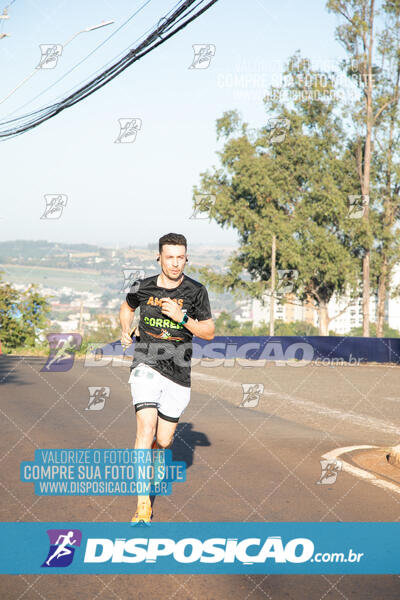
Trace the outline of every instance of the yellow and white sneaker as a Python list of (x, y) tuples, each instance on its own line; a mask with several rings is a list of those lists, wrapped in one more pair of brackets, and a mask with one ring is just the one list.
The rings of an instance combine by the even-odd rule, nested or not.
[(150, 500), (147, 502), (140, 502), (137, 507), (137, 509), (134, 515), (131, 520), (131, 525), (135, 525), (143, 523), (143, 524), (150, 525), (152, 516), (152, 508)]

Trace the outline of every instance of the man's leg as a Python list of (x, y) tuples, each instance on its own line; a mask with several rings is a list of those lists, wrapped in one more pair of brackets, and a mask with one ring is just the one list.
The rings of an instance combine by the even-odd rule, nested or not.
[(174, 435), (178, 421), (169, 421), (163, 418), (159, 414), (157, 424), (156, 438), (153, 444), (152, 448), (160, 451), (155, 453), (153, 462), (154, 474), (153, 483), (155, 484), (159, 483), (164, 479), (165, 473), (165, 466), (166, 462), (164, 450), (169, 449), (173, 443)]
[[(147, 407), (141, 409), (136, 412), (137, 425), (137, 429), (135, 445), (135, 449), (151, 449), (157, 426), (157, 408), (151, 407)], [(150, 504), (150, 495), (138, 496), (138, 506), (143, 503)]]
[(164, 377), (163, 378), (163, 391), (159, 400), (156, 441), (157, 445), (160, 449), (168, 449), (172, 444), (177, 425), (180, 418), (190, 401), (190, 388), (182, 386)]
[[(135, 449), (139, 449), (150, 450), (157, 427), (158, 403), (161, 392), (160, 376), (156, 371), (144, 364), (140, 363), (131, 372), (129, 380), (131, 387), (132, 398), (135, 408), (137, 423), (137, 433), (135, 443)], [(140, 521), (149, 522), (151, 517), (152, 509), (149, 495), (142, 495), (138, 497), (138, 509), (131, 522), (135, 523)]]
[(178, 422), (168, 421), (159, 416), (158, 417), (157, 424), (156, 441), (158, 448), (163, 449), (167, 449), (171, 446), (173, 441), (174, 435)]

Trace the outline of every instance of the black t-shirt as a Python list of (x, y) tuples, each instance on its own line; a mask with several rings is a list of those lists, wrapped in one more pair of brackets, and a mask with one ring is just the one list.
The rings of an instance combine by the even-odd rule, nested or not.
[(192, 334), (184, 325), (180, 325), (161, 312), (161, 298), (168, 297), (177, 302), (182, 311), (192, 318), (200, 321), (212, 318), (208, 294), (204, 285), (185, 275), (177, 287), (170, 289), (161, 287), (157, 285), (158, 274), (135, 283), (135, 292), (127, 294), (126, 301), (130, 307), (134, 309), (140, 306), (140, 315), (139, 328), (140, 338), (136, 338), (135, 348), (131, 370), (141, 362), (147, 364), (169, 379), (185, 387), (190, 387), (191, 381)]

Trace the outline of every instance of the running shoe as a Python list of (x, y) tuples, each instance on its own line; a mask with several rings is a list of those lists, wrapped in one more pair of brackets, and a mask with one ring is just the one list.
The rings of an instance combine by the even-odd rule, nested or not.
[(152, 507), (150, 501), (148, 502), (141, 502), (138, 506), (134, 516), (132, 517), (131, 521), (131, 525), (143, 524), (150, 525), (152, 516)]

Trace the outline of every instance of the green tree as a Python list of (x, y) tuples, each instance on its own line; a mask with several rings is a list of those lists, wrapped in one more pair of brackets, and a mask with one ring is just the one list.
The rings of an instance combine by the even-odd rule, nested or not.
[(301, 321), (290, 322), (288, 323), (278, 320), (276, 327), (276, 336), (312, 336), (320, 334), (318, 328), (310, 323)]
[[(400, 338), (400, 332), (397, 330), (389, 327), (387, 323), (384, 323), (382, 333), (385, 338)], [(363, 336), (363, 329), (361, 325), (360, 327), (352, 328), (350, 332), (344, 335), (355, 337), (359, 337)], [(370, 333), (371, 337), (377, 337), (377, 327), (375, 323), (371, 323)]]
[(14, 348), (22, 345), (24, 340), (23, 325), (18, 308), (20, 296), (18, 291), (9, 284), (0, 282), (0, 339), (6, 348)]
[(289, 102), (284, 97), (282, 88), (273, 88), (264, 101), (268, 116), (278, 118), (281, 123), (290, 123), (290, 130), (278, 144), (274, 141), (279, 134), (270, 122), (254, 134), (235, 111), (226, 112), (217, 122), (217, 135), (225, 137), (225, 146), (219, 154), (221, 167), (201, 174), (201, 186), (195, 189), (196, 201), (194, 207), (208, 213), (210, 217), (222, 226), (230, 226), (238, 231), (240, 249), (230, 257), (228, 273), (219, 274), (208, 268), (198, 269), (210, 286), (219, 291), (224, 290), (240, 291), (254, 297), (261, 297), (269, 286), (271, 295), (275, 292), (268, 283), (271, 275), (271, 241), (276, 235), (276, 263), (279, 269), (297, 271), (298, 277), (293, 283), (293, 289), (302, 299), (311, 298), (319, 312), (319, 327), (321, 335), (328, 335), (329, 318), (327, 305), (334, 293), (358, 294), (357, 283), (360, 266), (356, 237), (358, 224), (348, 217), (348, 195), (355, 193), (357, 182), (354, 173), (354, 157), (345, 144), (346, 136), (342, 120), (338, 117), (336, 98), (331, 94), (335, 83), (330, 75), (312, 70), (310, 62), (297, 54), (288, 61), (285, 77), (291, 81)]
[(28, 289), (22, 293), (15, 289), (11, 285), (0, 280), (0, 339), (4, 344), (6, 349), (13, 349), (25, 346), (28, 347), (34, 347), (37, 342), (39, 334), (47, 327), (50, 308), (46, 299), (39, 293), (36, 285), (30, 285)]
[[(231, 315), (224, 310), (217, 318), (215, 321), (215, 335), (244, 335), (243, 333), (239, 333), (239, 331), (243, 330), (240, 323)], [(248, 322), (248, 326), (249, 326), (251, 330), (251, 322)]]
[[(363, 201), (363, 250), (362, 257), (363, 335), (369, 337), (369, 307), (371, 279), (378, 279), (378, 335), (382, 335), (385, 297), (389, 286), (391, 260), (397, 252), (393, 239), (393, 195), (398, 195), (397, 183), (393, 182), (394, 164), (393, 157), (395, 145), (394, 137), (399, 97), (399, 18), (400, 7), (398, 0), (388, 0), (380, 3), (379, 11), (376, 0), (328, 0), (327, 7), (342, 19), (336, 31), (338, 39), (346, 51), (347, 57), (342, 64), (344, 70), (358, 88), (359, 94), (348, 106), (348, 111), (354, 131), (359, 187)], [(378, 243), (371, 218), (371, 192), (377, 192), (377, 179), (381, 181), (378, 187), (383, 195), (382, 202), (377, 197), (374, 203), (384, 205), (377, 209), (384, 216)], [(381, 166), (381, 174), (374, 171), (374, 163)], [(377, 248), (379, 256), (372, 255)]]
[[(376, 330), (377, 337), (382, 337), (384, 333), (384, 326), (385, 300), (389, 292), (394, 266), (400, 261), (400, 239), (398, 233), (400, 197), (400, 157), (399, 153), (400, 141), (399, 115), (400, 75), (400, 7), (398, 2), (386, 2), (385, 7), (387, 22), (384, 34), (381, 37), (378, 50), (381, 57), (381, 68), (384, 75), (382, 90), (386, 90), (386, 97), (390, 104), (382, 114), (380, 125), (375, 134), (375, 145), (378, 151), (378, 195), (381, 201), (381, 208), (380, 229), (373, 255), (372, 270), (375, 285), (378, 291), (377, 321)], [(395, 291), (393, 295), (399, 293)]]
[(37, 341), (39, 333), (43, 331), (49, 325), (48, 316), (50, 312), (50, 307), (46, 298), (41, 295), (38, 291), (38, 286), (32, 283), (27, 290), (21, 294), (19, 308), (21, 312), (21, 319), (23, 323), (24, 338), (24, 345), (31, 347), (34, 347)]

